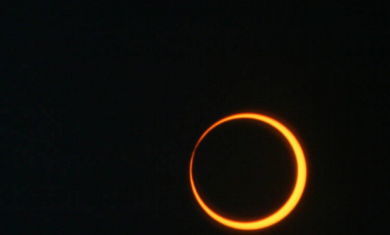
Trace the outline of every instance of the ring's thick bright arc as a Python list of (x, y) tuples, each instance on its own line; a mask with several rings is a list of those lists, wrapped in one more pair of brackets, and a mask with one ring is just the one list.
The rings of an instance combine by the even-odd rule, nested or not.
[[(215, 123), (205, 131), (199, 139), (192, 153), (189, 172), (190, 178), (190, 182), (193, 193), (197, 201), (201, 207), (211, 218), (224, 225), (235, 229), (248, 230), (254, 230), (264, 228), (272, 225), (278, 222), (288, 215), (294, 208), (297, 204), (301, 197), (305, 187), (307, 174), (307, 170), (305, 158), (302, 148), (297, 139), (289, 129), (279, 122), (274, 119), (264, 115), (253, 113), (239, 113), (241, 114), (236, 114), (223, 118)], [(236, 119), (252, 119), (266, 123), (270, 125), (276, 129), (287, 139), (291, 146), (295, 155), (297, 166), (297, 177), (294, 189), (288, 200), (282, 207), (272, 214), (265, 218), (253, 221), (237, 221), (226, 218), (218, 214), (208, 207), (201, 198), (197, 191), (193, 178), (192, 167), (193, 169), (193, 162), (196, 150), (200, 143), (209, 132), (222, 123)]]

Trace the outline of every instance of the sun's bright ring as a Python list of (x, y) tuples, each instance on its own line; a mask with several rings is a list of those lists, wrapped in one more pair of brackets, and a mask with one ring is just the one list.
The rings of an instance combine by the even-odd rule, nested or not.
[[(264, 228), (272, 225), (278, 222), (288, 215), (295, 207), (300, 199), (304, 190), (307, 174), (307, 170), (305, 158), (302, 148), (296, 137), (293, 134), (287, 127), (274, 119), (264, 115), (253, 113), (242, 113), (236, 114), (224, 118), (218, 121), (208, 128), (201, 136), (196, 144), (191, 157), (189, 175), (190, 173), (190, 182), (193, 193), (197, 201), (203, 210), (214, 220), (224, 225), (235, 229), (246, 230), (254, 230)], [(292, 148), (295, 155), (297, 166), (297, 176), (295, 186), (293, 191), (289, 198), (284, 205), (275, 212), (267, 217), (262, 219), (251, 221), (237, 221), (226, 218), (218, 214), (208, 207), (199, 195), (194, 182), (192, 170), (195, 153), (198, 146), (208, 133), (220, 124), (236, 119), (252, 119), (266, 123), (277, 129), (288, 141)]]

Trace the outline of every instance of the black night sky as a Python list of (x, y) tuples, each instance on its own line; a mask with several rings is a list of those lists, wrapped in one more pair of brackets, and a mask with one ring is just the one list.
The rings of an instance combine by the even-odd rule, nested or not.
[[(1, 26), (0, 138), (1, 154), (1, 234), (222, 234), (376, 234), (384, 234), (390, 221), (388, 213), (389, 181), (388, 172), (389, 88), (387, 84), (389, 63), (387, 9), (378, 2), (367, 4), (357, 2), (321, 1), (310, 2), (238, 1), (231, 2), (182, 1), (178, 3), (139, 1), (114, 1), (103, 3), (96, 1), (25, 1), (2, 7)], [(276, 225), (254, 232), (243, 232), (224, 228), (213, 221), (199, 208), (191, 192), (188, 171), (191, 153), (200, 135), (212, 124), (223, 117), (240, 112), (257, 112), (272, 116), (289, 126), (302, 142), (307, 157), (308, 180), (302, 199), (290, 215)], [(294, 185), (296, 170), (293, 156), (282, 137), (266, 125), (243, 120), (226, 123), (216, 129), (200, 144), (193, 172), (201, 193), (213, 208), (233, 218), (252, 219), (267, 216), (283, 204)]]

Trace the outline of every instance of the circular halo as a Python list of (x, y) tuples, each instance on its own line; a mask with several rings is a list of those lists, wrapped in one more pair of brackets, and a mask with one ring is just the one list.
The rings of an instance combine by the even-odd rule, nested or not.
[[(218, 121), (208, 128), (201, 136), (196, 144), (191, 156), (189, 173), (191, 188), (196, 200), (202, 209), (214, 220), (228, 227), (241, 230), (254, 230), (264, 228), (272, 225), (278, 222), (287, 216), (292, 211), (299, 201), (305, 188), (307, 173), (306, 160), (301, 146), (297, 139), (287, 127), (274, 119), (264, 115), (255, 113), (240, 113), (238, 114), (230, 115)], [(236, 119), (251, 119), (263, 122), (275, 128), (286, 138), (293, 150), (296, 159), (297, 167), (297, 177), (294, 189), (289, 198), (282, 207), (272, 214), (262, 219), (251, 221), (237, 221), (223, 217), (215, 212), (207, 206), (198, 193), (193, 178), (192, 167), (193, 169), (193, 162), (196, 150), (201, 142), (208, 133), (220, 124)]]

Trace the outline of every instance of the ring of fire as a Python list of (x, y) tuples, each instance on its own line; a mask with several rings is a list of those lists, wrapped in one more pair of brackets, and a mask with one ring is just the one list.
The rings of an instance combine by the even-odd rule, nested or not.
[[(236, 229), (245, 230), (254, 230), (264, 228), (272, 225), (278, 222), (287, 216), (292, 211), (299, 201), (305, 188), (307, 173), (307, 169), (305, 157), (301, 146), (297, 139), (288, 128), (276, 120), (265, 115), (253, 113), (239, 113), (224, 118), (218, 121), (208, 128), (201, 136), (196, 144), (191, 156), (189, 173), (191, 188), (196, 200), (200, 206), (211, 218), (225, 226)], [(211, 130), (223, 123), (237, 119), (251, 119), (266, 123), (279, 131), (288, 141), (294, 153), (297, 165), (297, 177), (294, 189), (289, 198), (282, 207), (272, 214), (265, 218), (253, 221), (237, 221), (226, 218), (218, 214), (208, 207), (202, 199), (199, 194), (194, 183), (192, 170), (195, 153), (200, 143)]]

